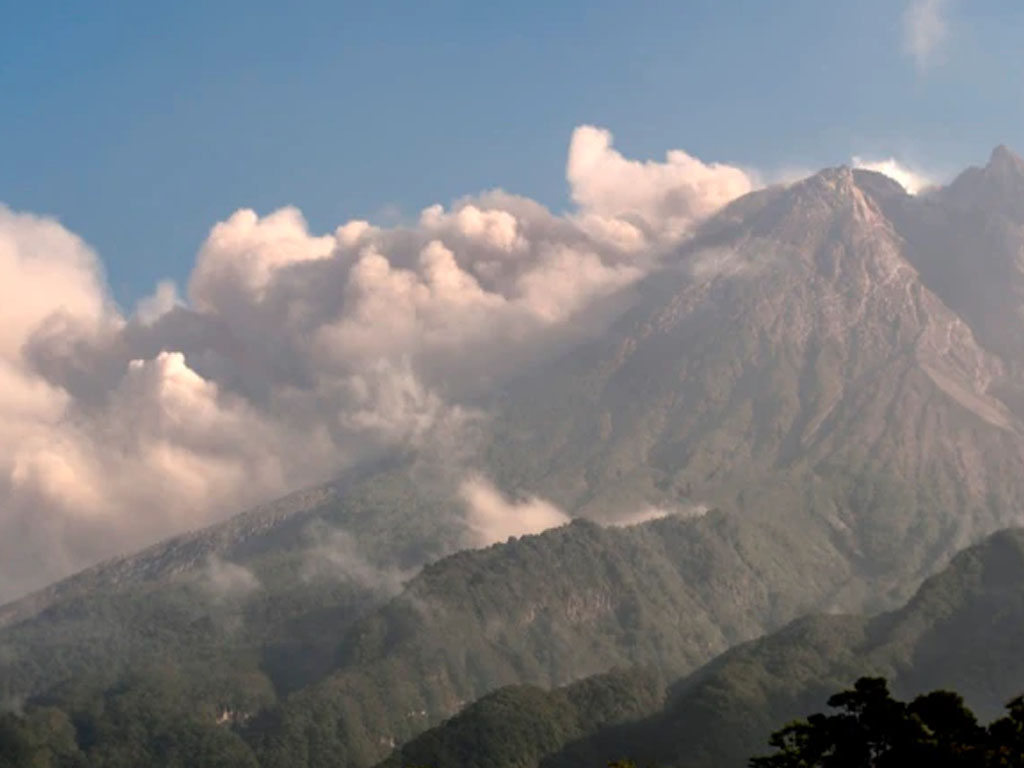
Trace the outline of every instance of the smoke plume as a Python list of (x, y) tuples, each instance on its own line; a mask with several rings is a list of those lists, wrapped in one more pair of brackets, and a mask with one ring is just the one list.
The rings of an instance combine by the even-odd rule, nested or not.
[[(324, 481), (355, 461), (399, 447), (424, 450), (475, 417), (469, 402), (568, 341), (596, 330), (610, 319), (606, 300), (638, 280), (700, 220), (753, 186), (739, 168), (704, 163), (678, 150), (662, 162), (637, 162), (620, 156), (607, 131), (582, 126), (572, 136), (567, 172), (574, 209), (558, 215), (531, 200), (498, 190), (425, 209), (415, 226), (387, 228), (352, 220), (327, 233), (311, 233), (300, 211), (289, 207), (263, 215), (244, 208), (211, 227), (183, 295), (173, 283), (163, 282), (130, 313), (112, 302), (98, 255), (57, 221), (0, 207), (0, 598), (12, 598), (101, 559), (216, 520), (291, 490)], [(508, 503), (481, 481), (472, 481), (461, 490), (470, 508), (469, 525), (483, 541), (559, 524), (565, 515), (540, 500)], [(499, 521), (510, 512), (517, 523)]]

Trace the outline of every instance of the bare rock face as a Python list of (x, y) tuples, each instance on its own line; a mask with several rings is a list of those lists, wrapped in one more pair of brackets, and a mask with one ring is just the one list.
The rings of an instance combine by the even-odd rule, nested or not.
[[(1024, 361), (1024, 335), (1020, 332), (1024, 317), (1024, 161), (1004, 147), (998, 147), (986, 167), (968, 169), (947, 188), (937, 190), (921, 198), (890, 195), (881, 200), (881, 206), (903, 239), (905, 256), (919, 270), (922, 281), (970, 326), (981, 345), (1004, 358), (1011, 367), (1019, 370)], [(1020, 388), (1007, 380), (1002, 386), (1010, 393)], [(1020, 396), (1010, 394), (1010, 399), (1019, 404)]]

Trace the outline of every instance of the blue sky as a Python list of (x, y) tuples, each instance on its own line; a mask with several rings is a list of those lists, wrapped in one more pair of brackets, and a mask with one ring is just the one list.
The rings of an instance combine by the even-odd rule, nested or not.
[(212, 225), (243, 205), (264, 213), (287, 203), (299, 206), (318, 232), (357, 216), (387, 222), (492, 186), (531, 196), (556, 209), (567, 205), (564, 165), (572, 127), (587, 122), (611, 129), (624, 155), (661, 158), (668, 148), (681, 148), (705, 160), (733, 162), (765, 173), (843, 163), (853, 155), (895, 158), (940, 176), (982, 160), (997, 142), (1024, 149), (1024, 4), (1016, 0), (918, 0), (944, 28), (921, 61), (908, 49), (907, 1), (731, 0), (600, 2), (304, 2), (291, 7), (269, 2), (0, 2), (0, 201), (15, 209), (55, 215), (99, 250), (117, 299), (128, 306), (164, 276), (185, 282), (197, 248)]

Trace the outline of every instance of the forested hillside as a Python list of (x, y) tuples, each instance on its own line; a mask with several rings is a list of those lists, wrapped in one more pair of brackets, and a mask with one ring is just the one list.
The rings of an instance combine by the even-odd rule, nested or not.
[[(1006, 704), (1024, 691), (1024, 666), (1018, 652), (1024, 637), (1024, 530), (1002, 532), (957, 556), (947, 570), (927, 581), (904, 608), (872, 618), (856, 616), (822, 616), (803, 618), (766, 637), (727, 652), (698, 671), (667, 686), (667, 704), (618, 723), (610, 722), (583, 734), (579, 728), (565, 727), (545, 731), (543, 740), (522, 736), (534, 731), (527, 727), (580, 687), (518, 701), (519, 718), (496, 719), (493, 714), (498, 703), (518, 696), (515, 688), (477, 702), (454, 719), (403, 746), (386, 765), (440, 765), (446, 755), (464, 755), (458, 766), (495, 766), (537, 765), (562, 768), (627, 757), (643, 764), (683, 768), (742, 768), (751, 756), (768, 753), (768, 735), (785, 723), (818, 710), (828, 697), (864, 675), (889, 677), (896, 695), (908, 698), (936, 689), (957, 690), (985, 721), (1000, 716)], [(467, 746), (484, 741), (505, 748), (482, 753)]]

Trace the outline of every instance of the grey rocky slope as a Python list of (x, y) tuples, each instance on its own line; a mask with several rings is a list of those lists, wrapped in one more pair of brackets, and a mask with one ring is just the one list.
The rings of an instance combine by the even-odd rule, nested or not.
[[(746, 514), (785, 516), (787, 509), (810, 506), (851, 561), (862, 563), (875, 592), (897, 601), (944, 558), (974, 538), (1019, 520), (1024, 477), (1021, 401), (1011, 395), (1021, 381), (1014, 364), (980, 342), (968, 323), (933, 291), (914, 263), (923, 259), (892, 210), (930, 210), (941, 198), (917, 200), (879, 174), (836, 168), (785, 189), (772, 189), (740, 199), (707, 225), (666, 270), (649, 280), (644, 300), (606, 335), (525, 381), (508, 396), (505, 428), (489, 455), (507, 487), (527, 487), (585, 515), (612, 517), (625, 506), (706, 504), (734, 508)], [(886, 504), (857, 504), (882, 484), (891, 490)], [(956, 256), (967, 261), (975, 255), (964, 246)]]
[(1002, 356), (1017, 370), (1024, 360), (1024, 335), (1019, 332), (1024, 316), (1024, 258), (1020, 247), (1024, 232), (1024, 161), (1004, 147), (998, 147), (985, 167), (968, 169), (949, 186), (935, 190), (920, 198), (889, 194), (880, 195), (881, 206), (903, 236), (906, 256), (920, 272), (923, 281), (969, 324), (979, 342)]

